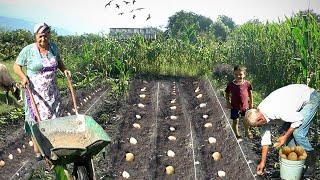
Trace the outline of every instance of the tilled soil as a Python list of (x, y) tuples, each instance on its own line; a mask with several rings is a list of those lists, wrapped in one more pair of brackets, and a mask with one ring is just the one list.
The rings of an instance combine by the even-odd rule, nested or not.
[[(122, 111), (121, 119), (122, 123), (117, 136), (113, 138), (114, 142), (108, 152), (108, 157), (106, 162), (100, 162), (99, 167), (107, 166), (106, 171), (102, 173), (101, 179), (121, 179), (124, 171), (130, 174), (130, 179), (254, 179), (254, 175), (251, 172), (221, 108), (219, 107), (217, 99), (209, 92), (208, 85), (202, 81), (190, 78), (165, 78), (147, 79), (135, 79), (132, 84), (133, 90), (131, 91), (127, 106)], [(129, 162), (125, 160), (125, 153), (130, 152), (135, 155), (134, 161)], [(222, 156), (221, 160), (216, 161), (210, 156), (215, 152), (219, 152)], [(170, 175), (166, 174), (165, 170), (167, 166), (173, 166), (175, 172)], [(128, 139), (131, 137), (136, 138), (138, 142), (136, 145), (130, 144)], [(209, 144), (208, 139), (210, 137), (216, 138), (216, 143)], [(175, 153), (175, 157), (169, 157), (167, 153), (169, 149)], [(225, 171), (225, 177), (218, 177), (218, 171)], [(134, 128), (132, 123), (139, 123), (141, 128)], [(170, 141), (167, 136), (175, 136), (176, 140)], [(205, 128), (204, 123), (211, 123), (212, 127)], [(146, 94), (146, 98), (139, 98), (140, 94)], [(202, 94), (202, 98), (196, 99), (197, 94)], [(204, 114), (208, 115), (207, 119), (202, 118)], [(139, 107), (139, 103), (143, 103), (144, 107)], [(141, 119), (137, 119), (136, 115), (141, 115)], [(201, 102), (205, 104), (205, 107), (200, 106)], [(195, 93), (197, 87), (199, 91)], [(174, 127), (174, 131), (169, 129)]]
[[(273, 166), (278, 162), (276, 150), (272, 149), (268, 155), (267, 170), (265, 176), (255, 176), (255, 169), (260, 157), (260, 141), (259, 134), (254, 131), (254, 140), (243, 138), (243, 142), (237, 141), (231, 129), (228, 110), (224, 109), (224, 99), (220, 96), (216, 96), (215, 89), (206, 81), (193, 78), (141, 76), (132, 81), (129, 98), (120, 100), (108, 99), (106, 95), (102, 96), (108, 88), (104, 87), (89, 99), (88, 96), (92, 91), (78, 91), (78, 104), (82, 104), (79, 111), (80, 114), (87, 114), (93, 117), (106, 131), (110, 135), (112, 142), (107, 149), (107, 155), (104, 159), (98, 156), (95, 160), (96, 172), (98, 179), (123, 179), (122, 175), (124, 171), (128, 172), (130, 179), (239, 179), (279, 179), (279, 169)], [(4, 134), (0, 134), (1, 139), (0, 144), (0, 158), (6, 161), (5, 167), (0, 168), (0, 179), (27, 179), (37, 169), (44, 167), (44, 161), (36, 162), (32, 150), (28, 143), (30, 138), (23, 133), (22, 121), (14, 124)], [(71, 100), (65, 97), (63, 105), (66, 114), (72, 110)], [(134, 161), (129, 162), (124, 159), (127, 152), (135, 154)], [(220, 152), (222, 156), (220, 160), (214, 161), (211, 156), (213, 152)], [(174, 174), (166, 175), (165, 168), (170, 165), (174, 167)], [(318, 169), (312, 180), (320, 179), (320, 170)], [(129, 139), (132, 137), (137, 139), (137, 144), (130, 144)], [(167, 154), (168, 150), (174, 151), (175, 156), (170, 158)], [(216, 142), (211, 144), (207, 141), (209, 137), (215, 138)], [(225, 172), (225, 177), (218, 177), (219, 170)], [(142, 128), (134, 128), (132, 123), (138, 123)], [(14, 154), (14, 159), (8, 160), (8, 154)], [(168, 136), (174, 136), (177, 140), (169, 141)], [(205, 128), (205, 123), (211, 123), (212, 127)], [(17, 153), (17, 148), (22, 150), (21, 154)], [(313, 142), (312, 146), (317, 146), (318, 142)], [(35, 179), (41, 179), (47, 176), (41, 176)], [(313, 136), (318, 132), (316, 127)], [(145, 94), (144, 98), (139, 95)]]

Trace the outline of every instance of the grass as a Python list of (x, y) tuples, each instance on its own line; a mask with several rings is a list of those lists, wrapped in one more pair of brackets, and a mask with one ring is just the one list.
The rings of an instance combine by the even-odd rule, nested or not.
[[(9, 102), (7, 106), (6, 101), (6, 96), (4, 91), (0, 91), (0, 114), (1, 114), (12, 111), (14, 109), (17, 107), (18, 107), (22, 104), (17, 103), (16, 99), (12, 96), (10, 92), (9, 93), (9, 98), (8, 100)], [(7, 69), (8, 69), (9, 73), (14, 80), (18, 82), (20, 81), (18, 76), (13, 72), (13, 67), (14, 61), (0, 61), (0, 63), (6, 65)]]

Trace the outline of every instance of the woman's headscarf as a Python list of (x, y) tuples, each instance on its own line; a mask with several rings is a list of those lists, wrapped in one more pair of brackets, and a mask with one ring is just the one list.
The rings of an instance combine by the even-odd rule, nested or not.
[(50, 32), (50, 27), (45, 23), (39, 23), (35, 25), (34, 28), (34, 34), (38, 34)]

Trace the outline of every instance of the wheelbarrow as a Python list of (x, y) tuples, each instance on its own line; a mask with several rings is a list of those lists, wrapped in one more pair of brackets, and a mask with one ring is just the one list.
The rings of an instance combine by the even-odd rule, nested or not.
[[(38, 109), (36, 106), (33, 96), (29, 87), (26, 88), (30, 96), (32, 107), (35, 111), (35, 115), (38, 122), (32, 126), (32, 136), (41, 153), (45, 158), (48, 161), (54, 165), (54, 166), (63, 167), (64, 172), (67, 172), (66, 179), (96, 179), (92, 157), (97, 154), (106, 146), (110, 143), (110, 139), (102, 127), (90, 116), (78, 114), (76, 100), (70, 77), (67, 75), (68, 83), (72, 96), (75, 113), (75, 115), (66, 116), (48, 120), (41, 120)], [(73, 169), (72, 173), (73, 177), (68, 174), (67, 167), (66, 165), (73, 163)]]

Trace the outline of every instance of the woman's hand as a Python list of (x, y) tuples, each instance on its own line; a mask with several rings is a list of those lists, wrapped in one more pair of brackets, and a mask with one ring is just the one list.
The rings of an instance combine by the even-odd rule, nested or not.
[(25, 78), (22, 78), (21, 82), (21, 86), (24, 88), (26, 88), (26, 85), (30, 84), (29, 83), (29, 79), (27, 77), (23, 77)]
[(64, 73), (66, 77), (71, 77), (71, 72), (68, 70), (64, 70)]

